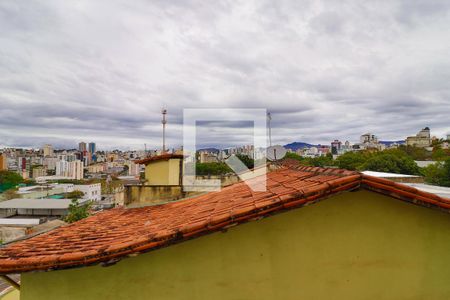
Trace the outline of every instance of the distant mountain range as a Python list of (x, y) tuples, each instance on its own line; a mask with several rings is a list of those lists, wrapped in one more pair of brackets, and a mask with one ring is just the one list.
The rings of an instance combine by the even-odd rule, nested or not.
[[(284, 148), (289, 149), (293, 150), (291, 151), (296, 151), (296, 150), (305, 148), (316, 147), (320, 146), (322, 144), (312, 144), (304, 142), (294, 142), (284, 145)], [(379, 141), (379, 143), (389, 146), (395, 143), (402, 145), (406, 143), (403, 139), (398, 141)], [(204, 148), (196, 150), (198, 151), (205, 151), (214, 153), (218, 153), (221, 151), (217, 148), (211, 147), (209, 148)], [(323, 145), (330, 146), (330, 144), (329, 144), (325, 144)]]
[(287, 149), (292, 149), (290, 150), (295, 151), (299, 149), (308, 148), (315, 146), (318, 146), (316, 145), (315, 145), (303, 142), (294, 142), (285, 145), (283, 146)]
[(197, 149), (197, 151), (204, 151), (212, 153), (219, 153), (220, 151), (221, 150), (213, 147), (209, 147), (211, 148), (207, 148)]
[(401, 140), (397, 141), (380, 141), (378, 142), (387, 146), (389, 146), (396, 143), (396, 144), (403, 145), (406, 143), (404, 140)]

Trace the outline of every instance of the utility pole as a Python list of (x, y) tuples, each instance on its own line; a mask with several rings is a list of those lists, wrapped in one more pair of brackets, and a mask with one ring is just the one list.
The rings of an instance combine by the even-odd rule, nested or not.
[(271, 133), (271, 121), (272, 119), (271, 114), (269, 111), (267, 114), (268, 128), (269, 142), (269, 146), (272, 146)]
[(163, 142), (162, 153), (163, 155), (166, 151), (165, 138), (165, 130), (167, 122), (166, 118), (167, 112), (167, 110), (166, 109), (162, 109), (162, 117), (163, 133)]

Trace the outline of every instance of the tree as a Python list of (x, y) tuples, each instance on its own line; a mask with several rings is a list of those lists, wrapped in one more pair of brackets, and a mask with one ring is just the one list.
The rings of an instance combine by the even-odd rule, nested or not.
[(0, 171), (0, 191), (9, 189), (14, 187), (18, 185), (19, 184), (24, 182), (24, 179), (18, 173), (10, 171), (2, 170), (4, 171)]
[(396, 155), (392, 153), (379, 152), (375, 154), (370, 158), (362, 165), (362, 169), (367, 170), (373, 171), (393, 173), (404, 174), (417, 175), (421, 175), (420, 169), (417, 165), (413, 159), (405, 155)]
[(73, 190), (75, 191), (70, 192), (65, 195), (66, 198), (71, 199), (78, 199), (83, 197), (84, 196), (84, 192), (77, 190)]
[(446, 161), (433, 164), (423, 168), (423, 172), (425, 176), (425, 180), (427, 183), (442, 186), (450, 187), (450, 159), (449, 157)]
[(71, 223), (78, 221), (87, 217), (90, 215), (90, 211), (92, 204), (90, 201), (86, 204), (80, 205), (77, 199), (72, 199), (71, 203), (68, 208), (68, 214), (65, 219), (66, 222)]
[(213, 163), (197, 163), (196, 166), (196, 175), (225, 175), (225, 174), (233, 172), (229, 167), (227, 164), (223, 163), (211, 162)]
[(356, 152), (349, 152), (345, 153), (337, 158), (335, 162), (335, 163), (338, 167), (342, 169), (353, 170), (360, 170), (363, 164), (366, 162), (370, 155), (369, 153), (368, 153), (360, 151)]
[(254, 160), (248, 156), (247, 155), (237, 154), (236, 157), (242, 161), (247, 168), (252, 169), (254, 168)]
[(3, 196), (5, 200), (9, 200), (17, 198), (21, 198), (20, 197), (17, 193), (16, 189), (10, 189), (6, 190), (3, 194)]
[(321, 156), (309, 159), (310, 164), (316, 167), (322, 167), (333, 166), (334, 164), (333, 158), (331, 153), (324, 156)]

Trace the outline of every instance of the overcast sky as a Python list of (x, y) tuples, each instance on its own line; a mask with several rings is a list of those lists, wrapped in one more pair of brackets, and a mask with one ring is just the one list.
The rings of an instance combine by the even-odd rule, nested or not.
[[(187, 108), (265, 108), (272, 112), (273, 141), (282, 144), (294, 141), (328, 143), (334, 139), (357, 141), (362, 133), (371, 132), (386, 140), (404, 139), (428, 125), (439, 138), (450, 131), (450, 1), (417, 0), (387, 1), (155, 1), (54, 1), (6, 0), (0, 2), (0, 145), (36, 147), (52, 142), (56, 147), (74, 147), (78, 141), (95, 141), (102, 150), (114, 147), (143, 149), (145, 143), (154, 148), (161, 144), (160, 109), (165, 106), (168, 110), (168, 141), (171, 146), (181, 145), (182, 109)], [(249, 133), (250, 128), (231, 126), (227, 137), (212, 130), (202, 130), (201, 143), (222, 145), (243, 142), (242, 134)]]

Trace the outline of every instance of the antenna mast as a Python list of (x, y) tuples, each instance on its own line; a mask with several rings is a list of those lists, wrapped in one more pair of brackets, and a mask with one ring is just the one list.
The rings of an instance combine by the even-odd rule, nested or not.
[(166, 118), (167, 112), (167, 110), (166, 109), (162, 109), (162, 117), (163, 133), (163, 142), (162, 153), (163, 155), (166, 151), (165, 138), (165, 130), (167, 122)]
[(268, 128), (269, 142), (269, 146), (272, 146), (271, 133), (271, 121), (272, 119), (271, 114), (269, 111), (267, 114)]

